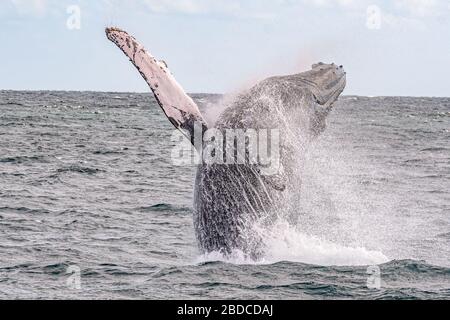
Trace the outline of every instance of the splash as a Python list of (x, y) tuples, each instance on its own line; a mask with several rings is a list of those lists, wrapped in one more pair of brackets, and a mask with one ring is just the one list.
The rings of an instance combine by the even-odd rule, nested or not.
[[(197, 262), (216, 261), (237, 264), (271, 264), (283, 261), (287, 261), (326, 266), (356, 266), (382, 264), (390, 260), (379, 248), (386, 248), (383, 234), (386, 230), (386, 223), (382, 220), (390, 206), (373, 207), (369, 190), (358, 181), (358, 177), (370, 170), (370, 163), (352, 151), (350, 156), (346, 155), (345, 149), (333, 133), (305, 148), (301, 144), (297, 144), (295, 161), (293, 174), (298, 178), (290, 188), (283, 208), (277, 208), (276, 219), (268, 225), (253, 227), (262, 240), (265, 251), (264, 256), (257, 261), (252, 260), (241, 251), (237, 250), (226, 256), (217, 251), (199, 257)], [(359, 169), (355, 162), (363, 167)], [(360, 174), (355, 176), (355, 171)]]
[(390, 261), (381, 251), (369, 250), (363, 247), (353, 247), (341, 245), (318, 237), (301, 232), (298, 228), (285, 221), (280, 220), (269, 229), (265, 228), (257, 228), (259, 233), (264, 234), (265, 255), (257, 261), (253, 260), (240, 250), (234, 250), (230, 255), (225, 255), (220, 252), (213, 252), (202, 255), (196, 259), (196, 263), (200, 263), (213, 261), (217, 261), (241, 265), (244, 264), (273, 264), (279, 262), (286, 261), (325, 266), (360, 266), (382, 264)]
[[(199, 259), (205, 261), (221, 261), (240, 264), (255, 263), (275, 263), (281, 261), (289, 261), (327, 266), (334, 265), (348, 266), (381, 264), (390, 261), (378, 248), (386, 249), (385, 232), (386, 222), (384, 218), (390, 209), (389, 202), (383, 201), (383, 206), (374, 206), (370, 188), (363, 184), (371, 181), (369, 162), (358, 154), (358, 150), (352, 149), (347, 137), (338, 132), (324, 130), (326, 117), (331, 109), (324, 109), (312, 101), (308, 95), (292, 90), (287, 101), (279, 90), (279, 82), (270, 82), (252, 88), (250, 94), (252, 103), (259, 103), (271, 112), (249, 112), (245, 117), (256, 117), (259, 125), (267, 125), (283, 127), (282, 150), (282, 163), (284, 171), (279, 175), (286, 188), (282, 194), (274, 192), (271, 196), (271, 204), (262, 210), (252, 209), (260, 214), (261, 227), (253, 226), (254, 221), (245, 221), (247, 215), (243, 214), (239, 215), (245, 228), (245, 243), (252, 245), (255, 241), (262, 245), (265, 255), (257, 261), (253, 261), (241, 251), (236, 251), (225, 256), (217, 252), (209, 253)], [(230, 103), (225, 99), (208, 112), (208, 120), (216, 118)], [(247, 232), (247, 225), (252, 225), (251, 232)], [(246, 105), (250, 102), (244, 99), (242, 104)], [(225, 125), (234, 125), (232, 121)], [(289, 86), (288, 79), (285, 86)]]
[(205, 107), (201, 109), (203, 116), (210, 127), (213, 127), (216, 123), (220, 116), (226, 109), (230, 107), (238, 96), (237, 92), (233, 93), (228, 93), (221, 96), (221, 98), (217, 101), (212, 102), (208, 102)]
[(264, 241), (266, 248), (266, 255), (265, 260), (270, 263), (281, 261), (290, 261), (318, 265), (330, 266), (333, 265), (344, 266), (367, 265), (380, 264), (390, 261), (383, 253), (376, 251), (372, 251), (362, 247), (354, 247), (346, 246), (326, 240), (320, 238), (314, 235), (309, 235), (300, 231), (296, 226), (293, 226), (286, 221), (278, 221), (271, 229), (265, 231), (266, 237)]

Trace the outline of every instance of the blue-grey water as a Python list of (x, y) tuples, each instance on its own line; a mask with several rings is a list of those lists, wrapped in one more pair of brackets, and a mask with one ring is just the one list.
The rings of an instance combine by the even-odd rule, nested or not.
[[(202, 256), (197, 251), (192, 220), (193, 187), (195, 170), (194, 166), (175, 166), (170, 162), (172, 128), (150, 94), (55, 92), (22, 92), (0, 91), (0, 298), (5, 299), (193, 299), (208, 298), (244, 299), (333, 299), (450, 298), (450, 98), (342, 97), (329, 119), (327, 130), (306, 153), (300, 196), (291, 200), (298, 211), (293, 220), (281, 221), (267, 232), (267, 254), (262, 261), (252, 262), (236, 255), (227, 260), (217, 254)], [(194, 95), (205, 112), (221, 99), (217, 96)]]

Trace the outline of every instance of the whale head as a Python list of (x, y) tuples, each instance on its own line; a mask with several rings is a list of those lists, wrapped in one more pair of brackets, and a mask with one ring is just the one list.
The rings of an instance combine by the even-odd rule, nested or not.
[(311, 70), (298, 74), (298, 76), (304, 85), (310, 89), (315, 98), (317, 103), (324, 106), (329, 106), (335, 102), (346, 86), (346, 73), (344, 70), (343, 66), (338, 66), (334, 63), (330, 64), (320, 62), (313, 65)]

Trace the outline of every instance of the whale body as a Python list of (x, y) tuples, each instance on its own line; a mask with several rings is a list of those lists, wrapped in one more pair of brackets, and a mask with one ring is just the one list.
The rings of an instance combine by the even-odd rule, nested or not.
[[(198, 245), (201, 253), (218, 252), (227, 255), (237, 250), (255, 259), (264, 255), (263, 235), (254, 227), (269, 225), (285, 202), (287, 195), (295, 184), (298, 152), (325, 129), (326, 118), (346, 84), (346, 74), (342, 66), (320, 63), (313, 65), (311, 70), (291, 75), (271, 77), (262, 81), (240, 94), (220, 115), (214, 124), (208, 124), (195, 103), (184, 91), (169, 71), (166, 63), (156, 59), (128, 33), (117, 28), (106, 28), (107, 37), (119, 47), (136, 67), (153, 92), (158, 103), (171, 123), (189, 139), (202, 157), (197, 169), (194, 197), (194, 225)], [(277, 151), (272, 163), (261, 163), (261, 148), (267, 153)], [(202, 144), (196, 141), (198, 135)], [(216, 143), (211, 149), (211, 142)]]

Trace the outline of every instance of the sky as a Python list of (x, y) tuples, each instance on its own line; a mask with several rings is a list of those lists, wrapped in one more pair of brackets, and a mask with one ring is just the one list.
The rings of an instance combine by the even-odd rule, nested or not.
[(178, 0), (1, 0), (0, 5), (0, 89), (25, 90), (75, 90), (148, 92), (147, 85), (123, 54), (105, 38), (104, 27), (117, 26), (131, 33), (157, 58), (165, 60), (174, 75), (187, 92), (221, 93), (238, 91), (272, 75), (293, 74), (309, 69), (313, 63), (321, 61), (345, 66), (347, 73), (347, 87), (344, 93), (371, 96), (450, 96), (450, 0)]

